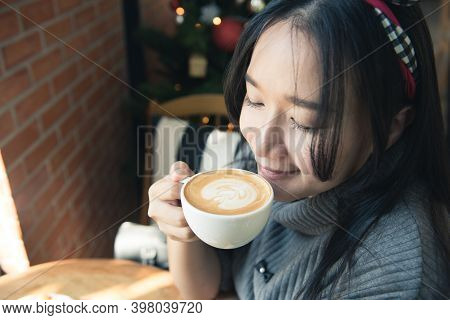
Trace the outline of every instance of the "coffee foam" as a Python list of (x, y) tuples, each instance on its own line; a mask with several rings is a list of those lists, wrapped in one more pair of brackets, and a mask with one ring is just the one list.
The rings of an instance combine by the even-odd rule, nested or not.
[(270, 197), (270, 190), (266, 182), (254, 174), (236, 170), (220, 170), (199, 175), (187, 183), (184, 194), (188, 202), (199, 209), (211, 213), (231, 215), (246, 213), (262, 207), (266, 203)]

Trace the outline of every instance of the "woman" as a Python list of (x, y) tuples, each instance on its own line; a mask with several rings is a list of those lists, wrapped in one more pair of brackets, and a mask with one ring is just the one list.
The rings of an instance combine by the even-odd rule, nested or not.
[(170, 174), (150, 188), (149, 214), (168, 237), (170, 270), (183, 297), (197, 299), (214, 298), (218, 292), (235, 288), (240, 299), (324, 299), (355, 298), (359, 299), (416, 298), (444, 299), (449, 297), (448, 262), (449, 253), (447, 216), (450, 206), (449, 173), (431, 39), (417, 1), (347, 0), (301, 0), (297, 1), (273, 1), (247, 24), (236, 48), (225, 79), (224, 93), (231, 119), (238, 125), (252, 152), (242, 147), (239, 166), (259, 173), (273, 185), (276, 200), (268, 223), (262, 233), (248, 245), (234, 250), (213, 249), (202, 242), (190, 231), (179, 205), (179, 180), (192, 173), (184, 163), (175, 163)]

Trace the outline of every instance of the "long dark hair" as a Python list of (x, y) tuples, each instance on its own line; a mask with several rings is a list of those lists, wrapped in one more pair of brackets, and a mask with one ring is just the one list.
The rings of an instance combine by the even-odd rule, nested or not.
[[(370, 166), (370, 178), (359, 181), (349, 196), (340, 198), (338, 224), (344, 228), (333, 231), (320, 262), (304, 288), (294, 297), (319, 298), (327, 285), (322, 280), (335, 264), (342, 261), (333, 277), (336, 281), (346, 268), (350, 268), (355, 251), (379, 219), (393, 208), (413, 179), (419, 179), (429, 191), (429, 213), (436, 240), (445, 262), (449, 257), (447, 216), (450, 209), (450, 179), (443, 121), (440, 103), (431, 37), (419, 6), (405, 7), (390, 6), (413, 42), (418, 62), (419, 76), (416, 95), (413, 101), (408, 100), (398, 58), (372, 8), (362, 0), (305, 0), (289, 1), (270, 1), (263, 11), (253, 17), (246, 25), (227, 69), (224, 80), (224, 93), (231, 120), (237, 125), (246, 91), (244, 76), (248, 68), (254, 47), (262, 32), (277, 22), (290, 21), (293, 31), (303, 32), (314, 40), (319, 56), (322, 84), (320, 91), (319, 127), (325, 124), (326, 130), (319, 130), (313, 134), (311, 149), (318, 150), (317, 156), (311, 158), (315, 175), (323, 182), (332, 177), (341, 136), (342, 116), (348, 92), (355, 95), (370, 124), (373, 149)], [(392, 174), (380, 180), (375, 173), (386, 149), (390, 126), (394, 116), (405, 106), (411, 106), (415, 114), (414, 120), (404, 131), (401, 139), (405, 141), (405, 149)]]

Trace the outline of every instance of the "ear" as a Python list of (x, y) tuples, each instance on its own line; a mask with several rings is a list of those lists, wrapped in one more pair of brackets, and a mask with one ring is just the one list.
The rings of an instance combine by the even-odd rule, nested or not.
[(392, 121), (386, 149), (387, 149), (397, 141), (400, 137), (406, 127), (411, 124), (414, 118), (414, 109), (410, 106), (406, 106), (399, 111), (394, 117)]

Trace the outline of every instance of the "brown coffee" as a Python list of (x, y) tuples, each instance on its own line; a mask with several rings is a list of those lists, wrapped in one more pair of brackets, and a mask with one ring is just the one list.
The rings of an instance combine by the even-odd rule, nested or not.
[(192, 205), (200, 210), (215, 214), (228, 215), (233, 215), (247, 213), (257, 209), (265, 205), (270, 198), (272, 193), (270, 185), (264, 179), (253, 173), (234, 169), (223, 169), (215, 171), (208, 172), (198, 175), (190, 180), (185, 186), (184, 193), (186, 200)]

